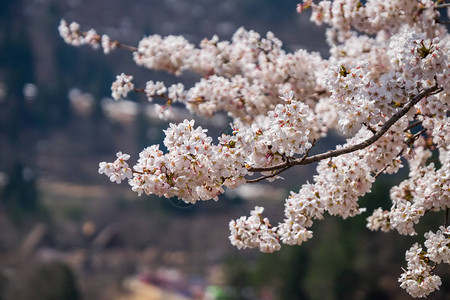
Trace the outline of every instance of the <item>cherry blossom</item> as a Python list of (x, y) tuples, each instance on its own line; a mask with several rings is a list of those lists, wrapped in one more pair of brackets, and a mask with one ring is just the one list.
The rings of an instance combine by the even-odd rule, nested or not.
[(128, 94), (128, 93), (134, 89), (134, 84), (132, 83), (133, 77), (133, 76), (122, 73), (121, 75), (116, 76), (116, 81), (111, 85), (112, 95), (113, 99), (118, 100), (122, 98), (125, 98)]
[[(279, 251), (281, 244), (299, 245), (314, 237), (311, 228), (314, 221), (324, 219), (326, 213), (346, 219), (366, 212), (357, 199), (370, 192), (379, 174), (394, 174), (407, 166), (409, 176), (390, 190), (391, 207), (379, 207), (367, 216), (367, 228), (371, 230), (394, 231), (402, 235), (417, 235), (415, 228), (425, 214), (445, 215), (444, 226), (425, 233), (424, 248), (417, 242), (406, 253), (407, 267), (399, 277), (400, 286), (413, 297), (426, 297), (443, 283), (433, 270), (440, 264), (450, 262), (448, 214), (450, 207), (450, 122), (449, 118), (450, 92), (450, 35), (439, 17), (449, 5), (434, 0), (350, 0), (316, 1), (307, 0), (297, 5), (297, 12), (312, 10), (311, 21), (327, 25), (326, 39), (330, 47), (330, 57), (324, 58), (317, 53), (299, 49), (291, 53), (285, 51), (282, 42), (271, 32), (261, 35), (255, 31), (239, 28), (229, 41), (221, 41), (218, 36), (202, 40), (198, 47), (181, 36), (150, 35), (143, 38), (136, 47), (125, 45), (93, 30), (81, 31), (79, 24), (61, 21), (59, 31), (62, 38), (73, 46), (89, 45), (94, 48), (102, 47), (105, 54), (116, 48), (131, 51), (135, 63), (142, 67), (174, 73), (194, 72), (202, 77), (189, 88), (181, 83), (169, 85), (157, 80), (148, 80), (145, 87), (135, 87), (131, 75), (120, 74), (111, 86), (113, 99), (125, 98), (132, 91), (144, 94), (161, 119), (169, 120), (176, 117), (174, 105), (181, 105), (194, 114), (209, 117), (224, 111), (232, 118), (231, 132), (214, 139), (191, 119), (169, 124), (165, 131), (164, 148), (153, 144), (141, 151), (135, 165), (130, 168), (126, 162), (130, 156), (119, 152), (113, 163), (100, 162), (98, 171), (118, 183), (125, 180), (138, 195), (151, 194), (169, 198), (176, 197), (188, 203), (213, 199), (217, 201), (225, 189), (263, 180), (274, 181), (287, 169), (317, 162), (316, 172), (312, 182), (303, 184), (285, 200), (284, 217), (275, 227), (262, 215), (264, 208), (258, 206), (248, 215), (229, 222), (230, 242), (239, 249), (256, 248), (263, 252)], [(327, 136), (332, 130), (345, 136), (346, 142), (322, 153), (310, 154), (317, 141)], [(434, 154), (440, 163), (429, 162)]]

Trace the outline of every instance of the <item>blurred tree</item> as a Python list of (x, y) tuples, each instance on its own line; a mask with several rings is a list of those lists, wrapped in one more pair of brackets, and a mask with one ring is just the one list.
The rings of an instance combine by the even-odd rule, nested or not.
[(54, 261), (39, 266), (30, 274), (28, 279), (14, 297), (9, 299), (22, 300), (76, 300), (80, 299), (80, 292), (73, 272), (67, 264), (58, 261)]
[(11, 173), (10, 172), (8, 183), (0, 193), (0, 205), (4, 206), (9, 213), (8, 214), (12, 219), (17, 221), (22, 219), (24, 213), (32, 213), (37, 211), (39, 207), (38, 201), (39, 199), (36, 184), (36, 179), (35, 175), (31, 169), (23, 166), (19, 161), (14, 166)]

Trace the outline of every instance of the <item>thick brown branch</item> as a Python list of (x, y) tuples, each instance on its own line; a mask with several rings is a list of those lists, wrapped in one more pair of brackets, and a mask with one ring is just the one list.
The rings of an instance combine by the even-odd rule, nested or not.
[[(380, 138), (402, 117), (416, 104), (422, 99), (430, 94), (439, 91), (443, 90), (436, 85), (427, 88), (412, 98), (387, 121), (381, 128), (381, 129), (368, 139), (358, 144), (345, 147), (340, 149), (334, 150), (301, 159), (290, 160), (288, 167), (289, 168), (296, 165), (304, 165), (320, 161), (325, 159), (342, 155), (366, 148), (375, 142)], [(260, 172), (277, 170), (282, 169), (287, 167), (285, 163), (280, 164), (267, 167), (255, 167), (249, 168), (249, 172)]]

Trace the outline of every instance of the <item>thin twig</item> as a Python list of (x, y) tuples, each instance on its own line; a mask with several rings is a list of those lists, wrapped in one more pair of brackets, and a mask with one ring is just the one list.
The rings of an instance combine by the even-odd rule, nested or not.
[[(289, 168), (290, 160), (290, 158), (283, 154), (283, 161), (285, 161), (285, 167), (272, 174), (267, 175), (259, 177), (260, 178), (246, 180), (247, 183), (253, 183), (258, 182), (265, 179), (274, 177), (283, 172)], [(306, 153), (305, 155), (307, 155)]]
[[(391, 164), (386, 164), (383, 168), (378, 171), (373, 177), (376, 178), (384, 172), (390, 165)], [(398, 156), (397, 154), (396, 159)]]
[[(407, 146), (412, 142), (414, 141), (426, 131), (426, 129), (424, 129), (404, 141), (405, 145)], [(386, 164), (383, 168), (378, 171), (374, 176), (374, 178), (376, 178), (384, 172), (391, 164)], [(403, 153), (405, 149), (404, 147), (395, 157), (395, 159), (401, 156)]]
[[(163, 99), (167, 102), (165, 103), (172, 103), (173, 100), (172, 99), (167, 96), (169, 95), (163, 94), (156, 94), (151, 97), (158, 97)], [(134, 92), (139, 93), (143, 93), (141, 94), (147, 95), (147, 94), (144, 88), (134, 88)]]
[(138, 47), (137, 49), (136, 47), (125, 44), (118, 42), (117, 43), (117, 47), (123, 49), (133, 52), (134, 52), (138, 51)]
[(425, 132), (428, 130), (424, 128), (425, 129), (423, 129), (419, 132), (418, 132), (412, 137), (407, 140), (406, 143), (410, 143), (414, 141)]
[[(402, 117), (416, 104), (425, 97), (436, 91), (440, 91), (444, 90), (436, 85), (432, 87), (427, 88), (415, 96), (400, 109), (387, 121), (385, 123), (378, 132), (366, 140), (358, 144), (349, 146), (335, 150), (331, 150), (327, 152), (302, 159), (298, 159), (290, 161), (289, 167), (296, 165), (304, 165), (323, 160), (328, 158), (335, 157), (345, 154), (350, 153), (366, 148), (375, 142), (380, 138)], [(274, 165), (269, 167), (253, 167), (249, 168), (249, 172), (260, 172), (277, 170), (285, 168), (287, 164), (283, 163), (283, 164)]]
[[(286, 157), (285, 168), (283, 168), (272, 174), (259, 177), (260, 178), (246, 180), (247, 183), (253, 183), (258, 182), (265, 179), (274, 177), (283, 172), (289, 168), (290, 168), (290, 158), (288, 157)], [(312, 143), (311, 147), (306, 150), (304, 155), (300, 158), (300, 161), (305, 160), (308, 155), (311, 149), (315, 146), (316, 141), (315, 139)]]
[(365, 128), (368, 128), (374, 135), (376, 132), (376, 131), (373, 127), (368, 124), (364, 122), (363, 125), (367, 127)]
[[(130, 45), (124, 44), (116, 40), (110, 42), (118, 48), (119, 48), (133, 52), (135, 52), (139, 49), (135, 47)], [(101, 43), (102, 39), (102, 37), (98, 34), (94, 36), (93, 39), (100, 43)], [(87, 35), (87, 32), (81, 31), (77, 31), (75, 32), (84, 37), (88, 36)]]
[(423, 122), (418, 120), (408, 125), (404, 130), (404, 132), (405, 132), (422, 123)]
[(310, 148), (308, 148), (305, 152), (304, 156), (301, 158), (300, 159), (299, 163), (300, 161), (300, 163), (304, 161), (308, 156), (311, 149), (315, 146), (316, 142), (316, 140), (313, 140), (313, 141)]
[(250, 179), (246, 180), (246, 183), (255, 183), (263, 180), (266, 179), (274, 177), (283, 172), (289, 168), (291, 167), (289, 166), (284, 167), (286, 168), (281, 169), (276, 172), (272, 174), (259, 177), (255, 179)]
[(450, 7), (450, 3), (445, 3), (443, 4), (435, 5), (434, 8), (435, 9), (447, 8)]
[(449, 208), (446, 209), (445, 218), (445, 228), (449, 227), (448, 226), (449, 216)]

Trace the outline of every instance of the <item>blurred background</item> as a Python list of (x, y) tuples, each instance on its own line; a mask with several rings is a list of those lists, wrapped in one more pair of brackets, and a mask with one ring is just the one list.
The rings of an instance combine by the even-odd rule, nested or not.
[[(297, 0), (274, 1), (268, 0), (146, 0), (0, 0), (0, 299), (55, 299), (86, 300), (180, 299), (410, 299), (396, 281), (405, 265), (404, 253), (427, 230), (441, 225), (445, 215), (427, 215), (417, 238), (370, 232), (365, 227), (365, 219), (374, 207), (390, 208), (389, 188), (400, 181), (407, 170), (394, 177), (380, 177), (372, 193), (360, 201), (369, 209), (367, 213), (346, 221), (331, 217), (314, 225), (314, 239), (300, 247), (287, 247), (274, 254), (263, 254), (255, 250), (238, 251), (228, 243), (228, 221), (247, 214), (256, 205), (265, 206), (267, 216), (275, 223), (283, 218), (283, 201), (290, 190), (297, 191), (302, 183), (312, 178), (316, 166), (305, 166), (285, 173), (286, 180), (248, 186), (224, 193), (218, 202), (210, 201), (190, 206), (177, 200), (135, 195), (126, 185), (111, 184), (106, 177), (98, 174), (98, 162), (114, 160), (116, 151), (130, 153), (132, 162), (143, 147), (162, 142), (162, 130), (169, 125), (157, 119), (153, 110), (139, 95), (132, 95), (128, 101), (114, 102), (110, 99), (110, 86), (116, 75), (123, 72), (134, 75), (137, 85), (144, 86), (146, 80), (162, 80), (168, 83), (182, 82), (188, 87), (200, 78), (190, 73), (177, 77), (140, 68), (133, 64), (131, 53), (119, 50), (106, 55), (89, 47), (75, 48), (64, 43), (56, 30), (62, 18), (80, 23), (85, 30), (93, 28), (127, 44), (136, 45), (142, 36), (157, 33), (161, 35), (181, 34), (195, 44), (217, 33), (221, 39), (229, 39), (234, 31), (242, 26), (264, 35), (269, 30), (282, 40), (286, 50), (305, 48), (327, 56), (324, 30), (309, 23), (309, 14), (298, 15), (295, 10)], [(216, 136), (227, 130), (229, 119), (220, 113), (211, 120), (201, 119), (196, 123), (208, 128), (211, 135)], [(436, 272), (442, 276), (443, 286), (428, 299), (450, 299), (450, 271), (441, 264)], [(318, 145), (315, 151), (324, 151), (343, 139), (336, 134)], [(180, 113), (188, 118), (193, 117), (180, 109)]]

